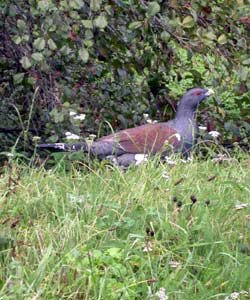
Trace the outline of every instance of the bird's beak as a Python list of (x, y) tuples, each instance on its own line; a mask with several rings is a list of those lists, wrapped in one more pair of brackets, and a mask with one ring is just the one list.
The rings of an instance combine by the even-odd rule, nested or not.
[[(207, 97), (215, 94), (215, 92), (211, 89), (207, 89), (206, 93), (205, 91), (205, 96), (207, 96)], [(221, 100), (216, 97), (214, 97), (214, 99), (218, 106), (223, 107), (224, 107), (223, 102), (222, 104)]]
[(209, 96), (215, 93), (214, 92), (212, 89), (208, 89), (205, 93), (205, 96)]

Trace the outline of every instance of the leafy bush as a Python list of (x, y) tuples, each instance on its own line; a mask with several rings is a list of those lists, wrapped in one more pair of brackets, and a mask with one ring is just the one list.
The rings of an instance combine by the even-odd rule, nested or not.
[[(1, 37), (0, 56), (1, 74), (0, 91), (2, 102), (0, 113), (2, 124), (0, 134), (2, 149), (6, 151), (18, 141), (17, 145), (22, 152), (32, 151), (33, 146), (31, 139), (35, 135), (45, 140), (54, 142), (63, 139), (67, 130), (83, 136), (108, 132), (111, 126), (116, 129), (132, 126), (143, 122), (142, 113), (148, 113), (153, 118), (164, 120), (172, 115), (170, 107), (174, 107), (174, 102), (186, 89), (195, 86), (213, 87), (225, 105), (226, 116), (220, 109), (217, 120), (224, 118), (222, 125), (232, 123), (236, 126), (249, 123), (250, 94), (249, 69), (250, 61), (246, 51), (249, 40), (249, 7), (246, 0), (212, 2), (207, 0), (199, 1), (162, 1), (116, 0), (112, 1), (98, 0), (89, 0), (55, 1), (49, 0), (31, 1), (10, 1), (1, 3)], [(86, 119), (77, 121), (69, 115), (71, 111), (86, 115)], [(214, 108), (208, 123), (216, 123), (216, 116)], [(249, 125), (245, 129), (249, 131)]]

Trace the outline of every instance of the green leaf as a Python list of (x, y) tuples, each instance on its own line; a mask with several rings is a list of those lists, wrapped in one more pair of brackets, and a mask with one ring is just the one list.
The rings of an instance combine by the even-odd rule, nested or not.
[(36, 49), (41, 51), (42, 50), (45, 48), (45, 42), (44, 38), (39, 37), (39, 38), (36, 39), (33, 44), (34, 44), (34, 46)]
[(53, 119), (55, 123), (59, 123), (63, 122), (64, 118), (64, 114), (60, 111), (57, 109), (55, 108), (49, 113), (50, 115)]
[(83, 62), (85, 63), (87, 62), (89, 58), (89, 54), (87, 50), (88, 49), (82, 48), (78, 51), (78, 53)]
[(28, 84), (32, 85), (32, 86), (36, 83), (36, 79), (33, 77), (31, 76), (30, 75), (27, 79)]
[(51, 39), (48, 40), (48, 45), (50, 50), (56, 50), (57, 48), (57, 44), (56, 46), (55, 42)]
[(206, 38), (207, 36), (208, 40), (216, 40), (216, 35), (211, 31), (210, 31), (206, 33)]
[(92, 39), (93, 39), (94, 36), (92, 30), (88, 29), (85, 31), (85, 37), (84, 44), (86, 44), (86, 42), (87, 42)]
[(21, 63), (23, 68), (25, 69), (29, 69), (32, 65), (32, 63), (28, 57), (26, 56), (25, 56), (20, 60), (20, 64)]
[(92, 29), (93, 28), (93, 24), (92, 20), (83, 20), (81, 21), (84, 27), (88, 29)]
[(154, 16), (158, 13), (160, 12), (160, 6), (157, 2), (153, 1), (155, 2), (150, 2), (148, 5), (147, 11), (147, 15), (150, 17)]
[(94, 23), (95, 26), (99, 28), (104, 29), (108, 24), (106, 19), (105, 16), (97, 16), (99, 17), (95, 18)]
[(78, 9), (82, 8), (84, 6), (84, 2), (81, 0), (70, 0), (69, 3), (69, 5), (71, 8)]
[(246, 81), (248, 77), (249, 70), (248, 67), (242, 66), (241, 65), (238, 71), (239, 79), (242, 81)]
[(170, 38), (171, 37), (169, 33), (165, 31), (164, 30), (161, 34), (161, 39), (165, 42), (167, 42)]
[(227, 36), (225, 34), (221, 34), (218, 38), (217, 40), (220, 45), (221, 43), (221, 45), (226, 43), (227, 41)]
[(242, 64), (245, 65), (250, 65), (250, 58), (247, 59), (242, 61)]
[(20, 19), (18, 20), (17, 21), (17, 28), (21, 30), (22, 31), (24, 31), (26, 27), (26, 23), (22, 20)]
[(71, 48), (66, 45), (64, 45), (60, 50), (63, 55), (68, 55), (72, 52)]
[(22, 37), (22, 40), (26, 42), (28, 42), (30, 40), (30, 36), (28, 34), (24, 34)]
[(90, 9), (94, 11), (96, 11), (100, 10), (100, 5), (101, 7), (102, 0), (91, 0), (90, 3)]
[(18, 74), (13, 75), (14, 84), (19, 84), (23, 81), (24, 75), (26, 73), (16, 73)]
[(187, 28), (191, 28), (195, 25), (195, 21), (194, 21), (193, 17), (189, 16), (187, 16), (183, 19), (182, 23), (182, 27)]
[(48, 0), (41, 0), (39, 1), (38, 2), (38, 7), (41, 11), (46, 12), (49, 8), (50, 3), (49, 2)]
[(107, 250), (106, 252), (112, 257), (117, 259), (121, 258), (121, 254), (122, 254), (121, 252), (121, 248), (114, 247), (112, 248), (107, 249)]
[(37, 62), (41, 62), (44, 58), (42, 54), (38, 52), (36, 52), (32, 54), (32, 59), (33, 59)]
[(140, 28), (142, 26), (142, 22), (140, 21), (136, 21), (131, 23), (130, 23), (128, 28), (131, 30), (134, 30)]
[(22, 38), (20, 36), (16, 35), (12, 38), (12, 39), (14, 43), (18, 45), (22, 42)]
[(237, 45), (237, 46), (245, 49), (247, 47), (247, 43), (245, 38), (240, 38), (239, 40), (238, 38)]

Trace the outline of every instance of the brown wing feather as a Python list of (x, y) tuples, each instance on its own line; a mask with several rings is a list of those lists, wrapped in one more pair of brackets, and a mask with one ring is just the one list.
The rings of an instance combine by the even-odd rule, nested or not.
[(123, 150), (128, 153), (155, 153), (160, 152), (164, 150), (164, 146), (167, 140), (174, 148), (178, 147), (181, 143), (175, 135), (176, 131), (165, 123), (160, 123), (156, 124), (152, 124), (144, 125), (137, 127), (120, 131), (116, 133), (100, 138), (98, 141), (109, 142), (117, 142), (117, 145)]

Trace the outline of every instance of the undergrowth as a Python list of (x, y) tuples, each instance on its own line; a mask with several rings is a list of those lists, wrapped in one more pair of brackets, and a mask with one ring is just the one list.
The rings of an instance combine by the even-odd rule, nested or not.
[(179, 160), (174, 165), (159, 165), (154, 161), (123, 172), (116, 168), (101, 164), (93, 169), (74, 167), (69, 171), (64, 171), (64, 165), (60, 164), (52, 170), (38, 169), (12, 164), (3, 171), (0, 180), (0, 299), (178, 299), (182, 300), (199, 299), (233, 299), (230, 295), (234, 292), (238, 299), (249, 299), (250, 259), (250, 235), (249, 231), (250, 209), (249, 197), (250, 159), (244, 156), (240, 161), (232, 159), (221, 164), (208, 160), (185, 163)]

